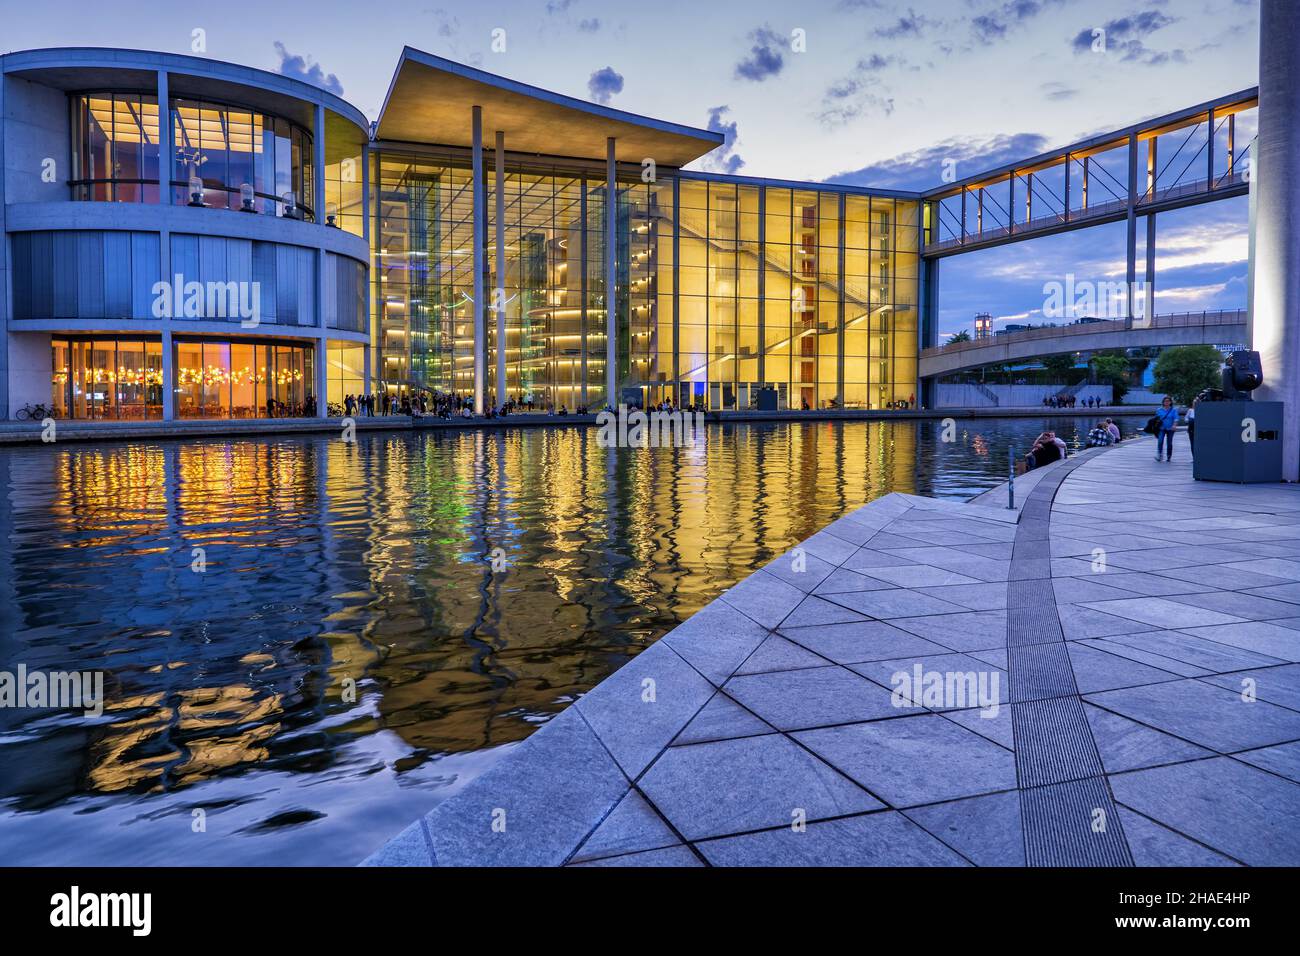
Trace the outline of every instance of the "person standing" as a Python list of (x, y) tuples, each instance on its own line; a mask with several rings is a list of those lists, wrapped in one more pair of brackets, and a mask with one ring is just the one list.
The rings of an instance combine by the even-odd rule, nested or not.
[(1165, 462), (1172, 461), (1173, 438), (1179, 417), (1178, 409), (1174, 407), (1172, 397), (1166, 394), (1162, 401), (1161, 407), (1156, 411), (1155, 416), (1158, 426), (1156, 433), (1157, 440), (1156, 461), (1161, 461), (1162, 450), (1165, 455)]

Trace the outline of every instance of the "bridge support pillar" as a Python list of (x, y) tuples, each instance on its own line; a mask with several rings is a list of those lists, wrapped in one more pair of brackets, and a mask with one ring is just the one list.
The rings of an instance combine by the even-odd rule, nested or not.
[(1265, 385), (1255, 393), (1260, 399), (1283, 402), (1283, 480), (1300, 481), (1300, 271), (1293, 267), (1300, 258), (1300, 6), (1288, 0), (1261, 0), (1260, 31), (1258, 137), (1250, 188), (1252, 195), (1252, 297), (1248, 323), (1251, 346), (1261, 354)]

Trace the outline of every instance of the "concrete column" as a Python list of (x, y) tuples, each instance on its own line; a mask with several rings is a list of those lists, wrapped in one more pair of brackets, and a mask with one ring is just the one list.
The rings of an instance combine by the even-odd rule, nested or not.
[(766, 234), (766, 186), (758, 186), (759, 207), (758, 212), (758, 234), (759, 252), (757, 260), (758, 275), (757, 304), (757, 377), (760, 388), (766, 385), (765, 290)]
[(1131, 328), (1134, 316), (1134, 295), (1136, 279), (1136, 239), (1137, 235), (1136, 208), (1138, 164), (1138, 141), (1136, 133), (1132, 133), (1129, 138), (1128, 155), (1128, 186), (1126, 230), (1126, 260), (1127, 264), (1126, 277), (1127, 290), (1126, 295), (1126, 328)]
[[(672, 309), (673, 347), (672, 354), (672, 370), (674, 406), (679, 406), (681, 398), (680, 330), (680, 178), (675, 176), (673, 183), (673, 229), (672, 248), (673, 262)], [(765, 187), (761, 192), (761, 196), (765, 197)], [(760, 284), (762, 280), (760, 272)]]
[(617, 391), (617, 324), (616, 301), (617, 269), (616, 245), (617, 241), (617, 195), (615, 138), (609, 136), (607, 143), (606, 180), (606, 236), (605, 259), (606, 339), (606, 388), (607, 404), (617, 408), (619, 398)]
[(325, 180), (325, 107), (318, 103), (315, 107), (315, 117), (313, 143), (313, 201), (315, 222), (323, 225), (326, 221)]
[(507, 265), (505, 244), (504, 131), (497, 130), (495, 142), (495, 192), (496, 214), (495, 243), (496, 279), (493, 304), (495, 308), (497, 349), (495, 403), (498, 408), (507, 400), (506, 390), (507, 376), (507, 354), (505, 281)]
[(484, 216), (486, 205), (484, 187), (482, 135), (482, 108), (475, 105), (472, 109), (472, 125), (473, 269), (473, 368), (474, 372), (473, 401), (476, 414), (482, 415), (485, 411), (485, 284), (484, 279), (486, 231)]
[(328, 341), (323, 331), (315, 341), (315, 348), (314, 389), (316, 405), (316, 417), (328, 417)]
[(1289, 481), (1300, 481), (1300, 272), (1294, 265), (1300, 258), (1300, 6), (1289, 0), (1261, 0), (1258, 132), (1250, 188), (1258, 212), (1254, 224), (1253, 303), (1248, 318), (1248, 332), (1253, 349), (1260, 351), (1265, 385), (1254, 394), (1261, 399), (1284, 402), (1283, 433), (1283, 479)]
[(171, 330), (164, 325), (161, 335), (162, 367), (163, 375), (163, 419), (168, 422), (175, 419), (176, 403), (174, 350)]
[(158, 143), (159, 159), (159, 174), (160, 204), (172, 204), (172, 191), (170, 186), (172, 155), (172, 126), (170, 120), (169, 97), (169, 78), (166, 70), (158, 70), (157, 75), (157, 92), (159, 127)]
[(1156, 245), (1156, 216), (1153, 212), (1147, 216), (1146, 228), (1145, 299), (1145, 315), (1143, 326), (1148, 327), (1153, 323), (1155, 307), (1155, 284), (1156, 280), (1155, 267)]

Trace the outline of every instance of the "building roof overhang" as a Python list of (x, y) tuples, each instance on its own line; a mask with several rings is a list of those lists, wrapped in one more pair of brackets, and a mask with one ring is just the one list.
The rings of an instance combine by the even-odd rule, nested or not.
[(609, 137), (614, 139), (617, 161), (640, 164), (648, 158), (665, 167), (680, 167), (724, 143), (720, 133), (652, 119), (534, 87), (405, 46), (396, 69), (378, 122), (377, 139), (460, 147), (472, 147), (472, 108), (481, 107), (484, 146), (492, 147), (497, 130), (504, 133), (506, 148), (512, 152), (604, 160)]

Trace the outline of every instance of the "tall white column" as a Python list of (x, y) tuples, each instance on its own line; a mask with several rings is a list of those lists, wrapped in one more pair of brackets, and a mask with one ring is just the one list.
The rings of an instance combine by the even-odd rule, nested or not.
[(493, 302), (495, 308), (497, 353), (496, 370), (496, 391), (495, 404), (499, 409), (506, 401), (507, 361), (506, 310), (505, 285), (507, 264), (505, 246), (504, 133), (498, 129), (495, 141), (495, 192), (496, 214), (495, 241), (496, 278)]
[(607, 169), (605, 259), (606, 339), (606, 393), (608, 405), (616, 408), (620, 399), (617, 393), (617, 329), (616, 296), (617, 269), (616, 258), (617, 226), (617, 192), (615, 146), (615, 139), (611, 136), (607, 140)]
[(486, 235), (483, 165), (482, 132), (482, 108), (475, 105), (472, 109), (473, 250), (473, 306), (474, 314), (473, 330), (474, 408), (476, 413), (482, 415), (485, 411), (485, 307), (484, 258)]
[(1291, 0), (1261, 0), (1260, 29), (1258, 135), (1254, 151), (1254, 169), (1250, 183), (1254, 208), (1253, 300), (1247, 323), (1252, 348), (1260, 352), (1265, 385), (1254, 393), (1259, 399), (1284, 402), (1283, 433), (1283, 479), (1289, 481), (1300, 481), (1300, 269), (1295, 268), (1300, 259), (1300, 6)]

